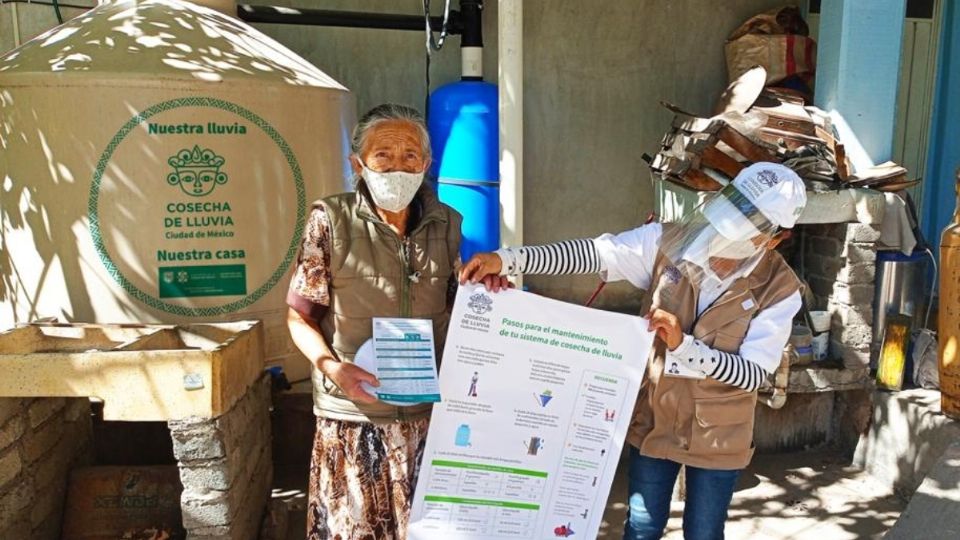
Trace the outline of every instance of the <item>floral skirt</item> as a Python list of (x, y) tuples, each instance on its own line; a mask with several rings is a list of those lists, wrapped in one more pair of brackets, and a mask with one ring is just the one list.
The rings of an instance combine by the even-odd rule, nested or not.
[(307, 531), (307, 540), (405, 540), (410, 507), (424, 447), (429, 419), (383, 424), (348, 422), (318, 418), (310, 467)]

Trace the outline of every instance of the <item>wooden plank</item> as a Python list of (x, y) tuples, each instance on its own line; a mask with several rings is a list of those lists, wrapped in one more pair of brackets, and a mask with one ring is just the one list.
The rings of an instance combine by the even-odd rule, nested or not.
[(729, 126), (724, 124), (717, 132), (719, 139), (725, 143), (752, 162), (758, 162), (763, 161), (779, 163), (782, 161), (778, 156), (765, 148), (755, 143), (734, 129)]
[(703, 151), (701, 163), (719, 171), (732, 179), (745, 167), (729, 156), (720, 151), (716, 147), (710, 146)]
[(816, 127), (814, 123), (807, 119), (768, 113), (766, 125), (767, 128), (779, 130), (810, 136), (815, 136), (816, 131)]
[(845, 148), (843, 144), (838, 142), (835, 146), (834, 150), (838, 176), (841, 181), (846, 181), (851, 175), (852, 168), (848, 158), (847, 159)]

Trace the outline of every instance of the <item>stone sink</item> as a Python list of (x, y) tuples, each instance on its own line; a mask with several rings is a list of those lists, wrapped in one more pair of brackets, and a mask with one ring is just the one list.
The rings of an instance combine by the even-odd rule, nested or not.
[(136, 421), (165, 421), (194, 417), (214, 418), (229, 410), (262, 373), (264, 364), (263, 326), (259, 321), (173, 325), (35, 323), (0, 332), (0, 397), (94, 397), (104, 401), (103, 416), (105, 420)]

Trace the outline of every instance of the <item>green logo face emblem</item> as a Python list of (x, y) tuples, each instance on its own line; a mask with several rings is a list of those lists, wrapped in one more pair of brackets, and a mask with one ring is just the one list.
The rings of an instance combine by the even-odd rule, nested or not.
[(210, 195), (216, 186), (227, 182), (228, 178), (226, 173), (220, 172), (220, 168), (225, 162), (224, 158), (216, 155), (211, 149), (202, 149), (196, 144), (192, 150), (184, 149), (168, 159), (169, 165), (173, 167), (175, 171), (167, 175), (167, 182), (171, 185), (179, 185), (182, 191), (188, 195), (199, 197)]

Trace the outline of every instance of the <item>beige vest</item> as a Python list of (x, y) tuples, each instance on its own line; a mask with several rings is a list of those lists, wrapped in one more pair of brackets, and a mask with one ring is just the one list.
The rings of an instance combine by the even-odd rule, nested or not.
[[(656, 339), (628, 435), (628, 442), (639, 449), (643, 455), (670, 460), (695, 467), (714, 469), (743, 469), (753, 456), (753, 427), (757, 394), (708, 378), (700, 380), (663, 376), (666, 348), (662, 341)], [(737, 280), (698, 318), (696, 312), (698, 291), (662, 254), (658, 254), (650, 289), (644, 295), (642, 306), (645, 314), (651, 307), (664, 309), (678, 317), (684, 332), (721, 351), (737, 353), (753, 316), (759, 311), (788, 297), (801, 287), (800, 281), (778, 253), (771, 250), (748, 276)]]
[[(319, 322), (323, 336), (340, 361), (351, 362), (360, 346), (372, 337), (372, 317), (401, 317), (433, 319), (437, 361), (443, 350), (449, 319), (446, 302), (449, 279), (453, 273), (459, 250), (461, 218), (458, 213), (438, 200), (430, 187), (424, 185), (417, 194), (421, 209), (420, 220), (403, 240), (377, 216), (361, 184), (356, 192), (332, 196), (317, 203), (326, 211), (331, 227), (331, 267), (330, 308)], [(382, 423), (427, 417), (431, 409), (430, 403), (398, 408), (381, 402), (367, 405), (352, 402), (329, 380), (314, 367), (313, 374), (314, 413), (320, 416), (341, 420)]]

